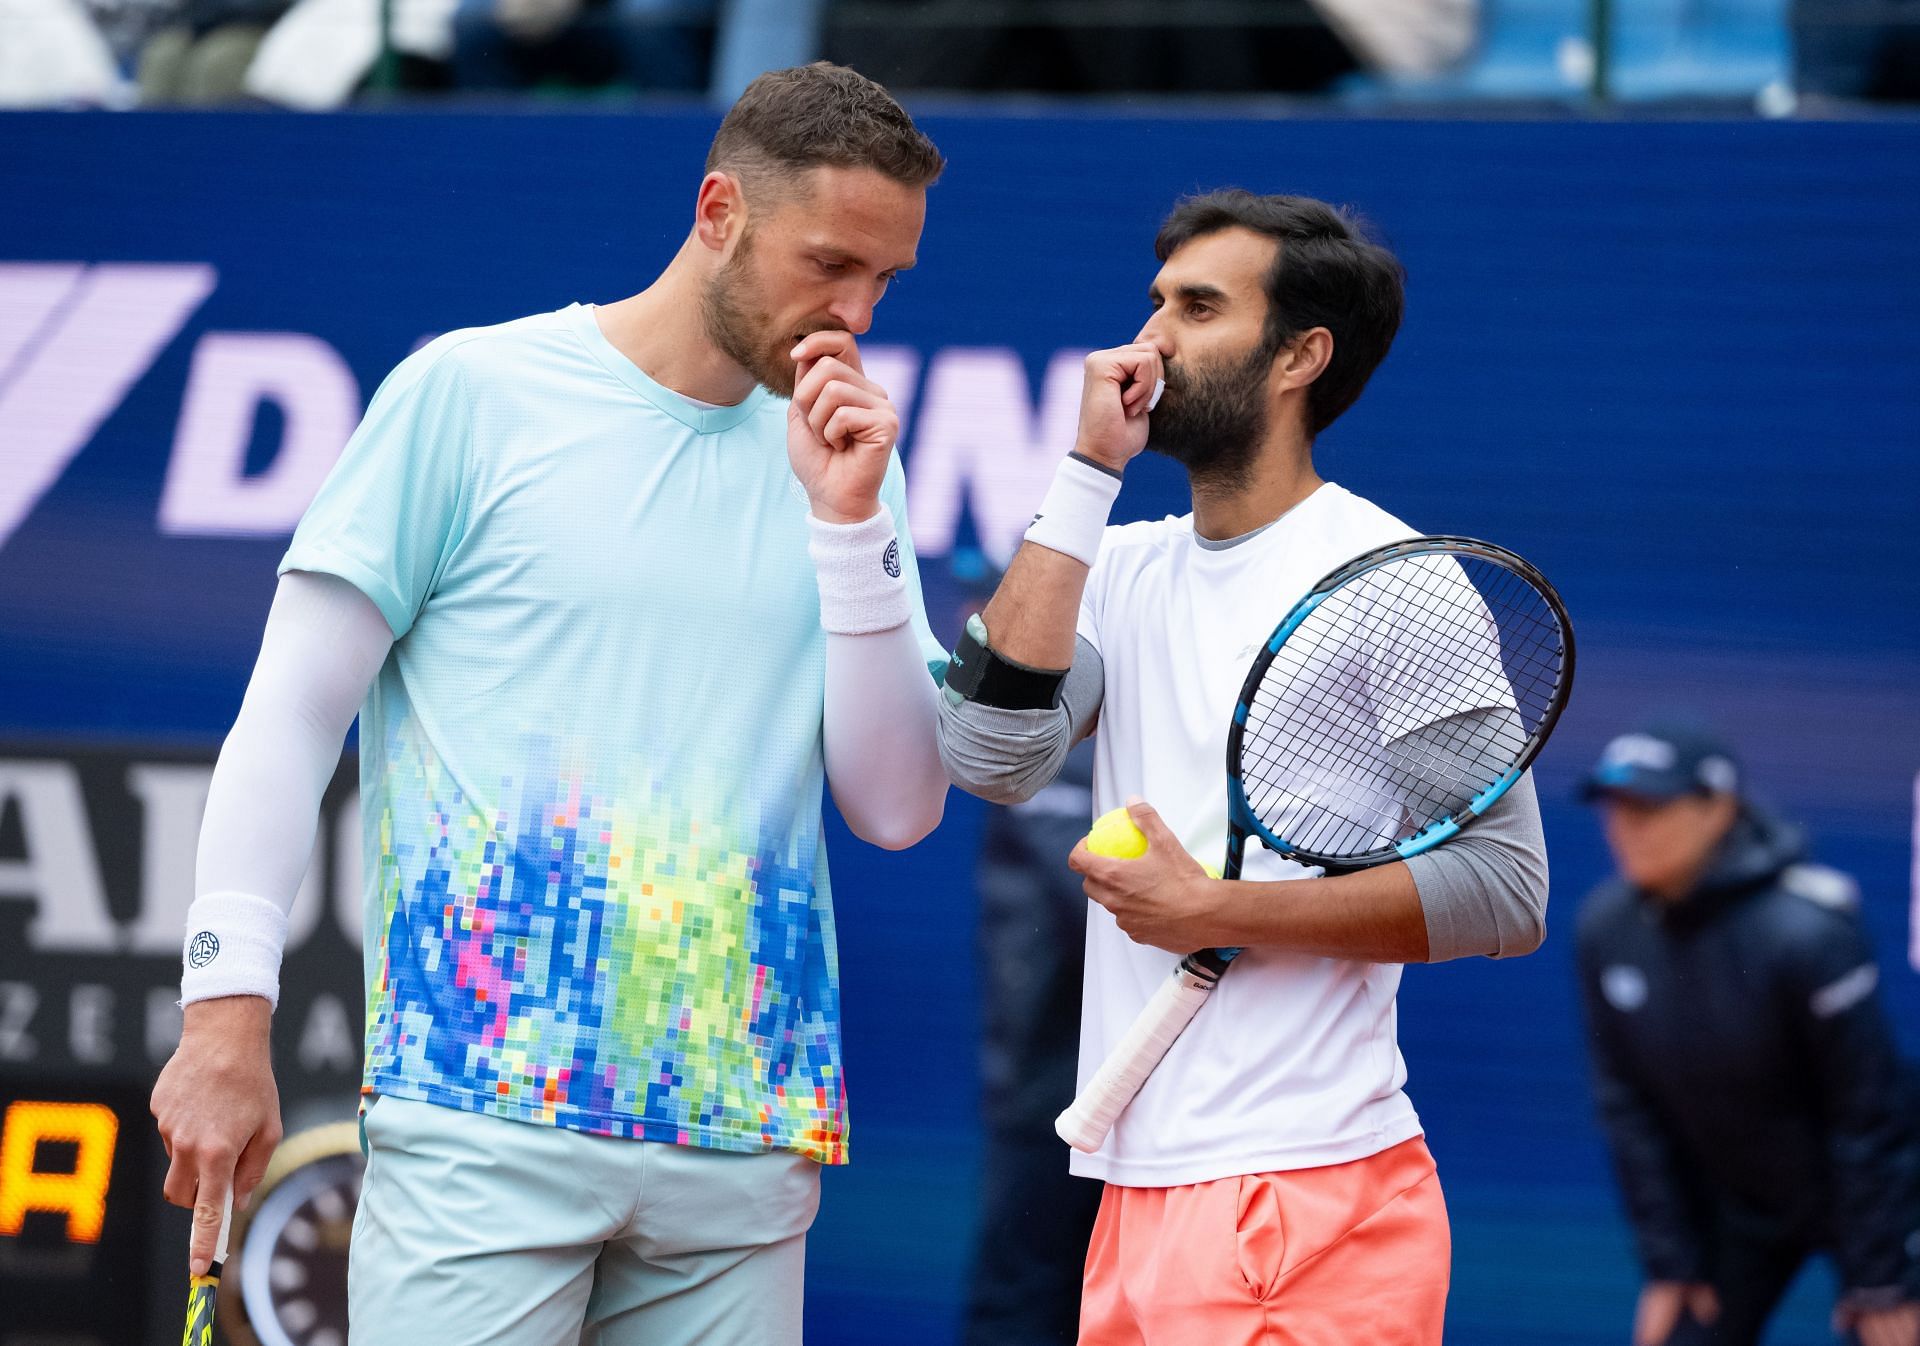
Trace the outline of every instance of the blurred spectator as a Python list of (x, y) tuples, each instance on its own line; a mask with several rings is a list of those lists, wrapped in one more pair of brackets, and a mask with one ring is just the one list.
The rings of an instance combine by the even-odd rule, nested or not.
[(1854, 885), (1846, 875), (1808, 862), (1802, 833), (1743, 798), (1739, 766), (1726, 746), (1698, 728), (1658, 727), (1614, 739), (1585, 784), (1586, 796), (1598, 804), (1619, 876), (1591, 894), (1580, 916), (1578, 958), (1599, 1109), (1645, 1272), (1633, 1336), (1634, 1346), (1749, 1346), (1808, 1256), (1823, 1251), (1836, 1262), (1843, 1291), (1835, 1322), (1866, 1346), (1914, 1346), (1920, 1339), (1920, 1145), (1912, 1080), (1899, 1061), (1877, 991), (1879, 972), (1861, 928)]
[[(1099, 1183), (1071, 1175), (1053, 1121), (1075, 1096), (1087, 898), (1065, 859), (1091, 823), (1093, 755), (1091, 738), (1074, 747), (1057, 781), (1021, 805), (989, 808), (976, 871), (980, 902), (979, 949), (983, 971), (982, 1115), (986, 1126), (981, 1221), (971, 1264), (962, 1346), (1073, 1346), (1077, 1336), (1083, 1265), (1102, 1190)], [(976, 552), (956, 552), (955, 570), (975, 593), (958, 620), (984, 607), (1000, 576)]]
[(455, 26), (455, 70), (458, 86), (470, 90), (520, 90), (552, 85), (580, 88), (627, 86), (646, 91), (704, 91), (708, 85), (714, 0), (460, 0)]
[(731, 105), (755, 77), (769, 70), (807, 65), (819, 58), (821, 47), (820, 21), (825, 0), (722, 0), (716, 35), (711, 94), (716, 104)]
[(111, 48), (79, 0), (0, 0), (0, 108), (111, 104), (119, 99), (121, 82)]
[(450, 86), (454, 15), (458, 0), (298, 0), (267, 36), (246, 76), (247, 91), (260, 99), (310, 111), (340, 106), (369, 83), (391, 91), (439, 90)]
[(238, 101), (245, 96), (244, 77), (268, 29), (285, 13), (291, 0), (176, 0), (170, 20), (148, 39), (139, 56), (138, 77), (141, 104), (149, 106), (182, 105), (204, 106)]
[(829, 59), (851, 62), (894, 87), (1082, 93), (1317, 93), (1360, 71), (1406, 75), (1433, 74), (1466, 54), (1475, 33), (1479, 0), (1282, 0), (1253, 6), (1241, 0), (1008, 0), (986, 5), (967, 0), (842, 0), (827, 13)]
[(81, 0), (81, 5), (90, 15), (124, 70), (132, 70), (147, 40), (153, 33), (173, 20), (179, 7), (179, 0)]
[(1920, 0), (1793, 0), (1789, 14), (1794, 44), (1795, 86), (1802, 98), (1891, 101), (1920, 101)]

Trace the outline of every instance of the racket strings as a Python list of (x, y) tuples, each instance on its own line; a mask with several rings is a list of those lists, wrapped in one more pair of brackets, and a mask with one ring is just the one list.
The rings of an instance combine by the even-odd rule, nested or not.
[(1565, 645), (1557, 613), (1531, 582), (1505, 566), (1477, 557), (1426, 553), (1389, 561), (1335, 589), (1302, 621), (1272, 658), (1249, 704), (1239, 767), (1248, 805), (1267, 828), (1297, 850), (1328, 856), (1364, 855), (1460, 810), (1513, 767), (1550, 715), (1564, 669)]

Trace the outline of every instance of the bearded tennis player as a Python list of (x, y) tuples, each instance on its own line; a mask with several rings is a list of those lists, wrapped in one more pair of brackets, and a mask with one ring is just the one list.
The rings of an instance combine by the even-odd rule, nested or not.
[(906, 527), (895, 408), (863, 371), (858, 344), (893, 276), (913, 265), (940, 154), (883, 88), (847, 69), (821, 64), (762, 75), (723, 119), (677, 256), (640, 294), (441, 336), (392, 372), (294, 535), (241, 712), (219, 758), (206, 810), (183, 976), (184, 1035), (152, 1098), (171, 1160), (166, 1197), (194, 1209), (193, 1269), (208, 1262), (224, 1196), (256, 1186), (281, 1131), (267, 1038), (288, 909), (312, 849), (320, 796), (357, 710), (365, 833), (367, 1002), (364, 1131), (370, 1159), (351, 1246), (349, 1301), (355, 1346), (771, 1345), (800, 1341), (803, 1259), (822, 1167), (848, 1158), (836, 952), (820, 814), (825, 784), (857, 836), (892, 849), (915, 843), (939, 822), (947, 783), (936, 751), (937, 665)]
[[(1419, 531), (1317, 473), (1315, 439), (1355, 402), (1395, 337), (1403, 307), (1402, 267), (1347, 214), (1314, 199), (1223, 191), (1180, 202), (1159, 231), (1150, 315), (1133, 343), (1088, 357), (1077, 437), (991, 603), (955, 658), (971, 680), (950, 689), (941, 722), (943, 756), (955, 782), (992, 800), (1024, 800), (1051, 782), (1074, 741), (1095, 734), (1094, 814), (1128, 804), (1150, 847), (1140, 860), (1103, 859), (1081, 844), (1070, 858), (1090, 898), (1079, 1068), (1083, 1087), (1186, 952), (1223, 945), (1247, 949), (1093, 1154), (1073, 1154), (1072, 1170), (1107, 1184), (1087, 1256), (1079, 1336), (1082, 1346), (1353, 1346), (1440, 1346), (1449, 1278), (1450, 1236), (1445, 1205), (1395, 1041), (1395, 1000), (1403, 963), (1530, 953), (1543, 940), (1547, 868), (1534, 790), (1525, 776), (1467, 834), (1414, 859), (1333, 878), (1255, 848), (1240, 882), (1211, 879), (1195, 855), (1218, 859), (1227, 835), (1226, 736), (1238, 693), (1258, 647), (1316, 580), (1353, 556)], [(1113, 528), (1106, 523), (1128, 465), (1145, 448), (1181, 463), (1191, 486), (1191, 513)]]

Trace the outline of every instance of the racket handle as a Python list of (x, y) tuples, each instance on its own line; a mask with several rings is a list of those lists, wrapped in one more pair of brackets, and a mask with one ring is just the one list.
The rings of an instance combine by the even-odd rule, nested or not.
[(1102, 1144), (1118, 1118), (1207, 999), (1218, 978), (1196, 973), (1184, 961), (1157, 991), (1070, 1106), (1056, 1120), (1055, 1131), (1075, 1149), (1091, 1154)]

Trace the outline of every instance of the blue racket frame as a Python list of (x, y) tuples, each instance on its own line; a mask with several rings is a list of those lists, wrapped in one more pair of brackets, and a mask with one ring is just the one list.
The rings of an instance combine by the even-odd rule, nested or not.
[[(1575, 660), (1573, 627), (1558, 593), (1537, 568), (1513, 552), (1483, 540), (1457, 535), (1430, 535), (1384, 546), (1348, 561), (1318, 581), (1279, 623), (1251, 667), (1238, 697), (1227, 741), (1229, 833), (1221, 874), (1230, 880), (1240, 877), (1247, 839), (1256, 836), (1274, 852), (1332, 874), (1347, 873), (1420, 854), (1450, 839), (1504, 795), (1538, 755), (1570, 697)], [(1548, 705), (1513, 767), (1454, 814), (1432, 821), (1409, 838), (1360, 856), (1329, 857), (1305, 851), (1266, 828), (1248, 804), (1242, 779), (1241, 754), (1245, 729), (1256, 692), (1274, 658), (1303, 622), (1336, 590), (1360, 576), (1396, 560), (1423, 555), (1476, 557), (1512, 571), (1541, 594), (1559, 624), (1564, 652)], [(1196, 975), (1216, 978), (1240, 952), (1240, 948), (1198, 951), (1183, 962)]]

